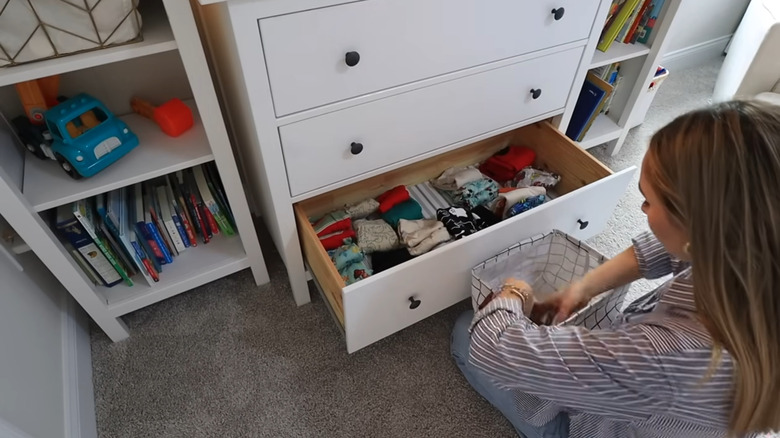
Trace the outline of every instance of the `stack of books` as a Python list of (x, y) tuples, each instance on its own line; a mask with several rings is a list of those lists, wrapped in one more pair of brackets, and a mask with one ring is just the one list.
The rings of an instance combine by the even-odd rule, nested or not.
[(573, 140), (581, 142), (600, 113), (608, 113), (611, 102), (622, 79), (619, 72), (620, 64), (616, 63), (611, 65), (590, 70), (587, 75), (573, 112), (572, 116), (566, 131), (566, 135)]
[(665, 0), (613, 0), (597, 48), (606, 53), (614, 41), (627, 44), (633, 44), (637, 43), (646, 44), (649, 40), (663, 6)]
[(220, 233), (230, 236), (235, 234), (236, 224), (215, 165), (212, 162), (61, 206), (56, 209), (56, 216), (52, 226), (76, 261), (94, 284), (109, 287), (122, 283), (132, 287), (139, 274), (149, 286), (159, 281), (167, 265), (174, 263), (177, 256), (211, 240)]

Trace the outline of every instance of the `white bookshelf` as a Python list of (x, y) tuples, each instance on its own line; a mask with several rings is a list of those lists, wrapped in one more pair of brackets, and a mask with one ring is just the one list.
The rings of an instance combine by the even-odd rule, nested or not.
[(606, 53), (597, 49), (593, 55), (590, 67), (591, 69), (635, 58), (646, 55), (650, 52), (650, 48), (644, 44), (639, 43), (633, 44), (627, 44), (614, 42), (610, 47)]
[(600, 114), (594, 121), (592, 125), (580, 143), (581, 146), (586, 149), (603, 144), (618, 138), (621, 135), (622, 129), (609, 115), (604, 114)]
[[(140, 144), (123, 158), (91, 178), (72, 180), (55, 161), (38, 159), (12, 143), (6, 123), (0, 123), (0, 171), (0, 214), (23, 240), (18, 249), (25, 245), (36, 254), (91, 317), (112, 340), (118, 341), (130, 335), (121, 316), (249, 267), (257, 284), (268, 283), (269, 278), (230, 143), (190, 4), (187, 0), (145, 0), (141, 5), (144, 41), (60, 58), (0, 69), (0, 111), (12, 111), (17, 105), (8, 103), (15, 83), (56, 74), (61, 74), (61, 87), (73, 84), (112, 102), (128, 102), (131, 95), (157, 96), (161, 103), (171, 97), (187, 99), (195, 117), (195, 126), (177, 138), (168, 137), (152, 122), (132, 113), (119, 115), (139, 138)], [(130, 288), (123, 283), (110, 288), (94, 285), (50, 228), (47, 221), (49, 210), (65, 204), (211, 161), (215, 162), (236, 222), (237, 234), (233, 236), (218, 234), (207, 244), (201, 242), (178, 255), (172, 264), (163, 266), (159, 282), (149, 286), (139, 274)], [(149, 66), (161, 61), (180, 70), (149, 73)], [(116, 72), (125, 72), (132, 80), (118, 80)], [(188, 93), (180, 92), (186, 82)], [(20, 114), (3, 114), (9, 118)], [(162, 96), (166, 93), (177, 93), (173, 96)]]
[[(598, 50), (594, 41), (587, 48), (591, 61), (590, 65), (592, 69), (618, 62), (622, 63), (620, 73), (623, 79), (612, 100), (609, 115), (601, 114), (597, 117), (579, 145), (587, 149), (607, 143), (609, 154), (614, 155), (618, 153), (631, 129), (641, 122), (634, 114), (636, 109), (642, 107), (640, 100), (653, 97), (647, 91), (667, 46), (669, 31), (676, 18), (679, 7), (683, 0), (666, 0), (647, 44), (626, 44), (614, 41), (606, 52)], [(593, 25), (600, 29), (603, 27), (608, 12), (610, 0), (603, 0), (599, 15)], [(559, 121), (559, 128), (565, 132), (574, 110), (575, 105), (567, 105), (566, 111)], [(584, 83), (584, 75), (577, 83)], [(580, 94), (577, 89), (574, 99)]]
[(118, 317), (168, 298), (206, 283), (216, 278), (220, 278), (243, 269), (249, 267), (249, 261), (244, 251), (241, 240), (238, 236), (217, 235), (207, 244), (199, 243), (197, 247), (189, 248), (178, 256), (173, 264), (163, 266), (164, 271), (159, 282), (150, 287), (139, 281), (134, 286), (130, 287), (122, 283), (110, 288), (101, 286), (94, 289), (103, 296), (112, 316)]

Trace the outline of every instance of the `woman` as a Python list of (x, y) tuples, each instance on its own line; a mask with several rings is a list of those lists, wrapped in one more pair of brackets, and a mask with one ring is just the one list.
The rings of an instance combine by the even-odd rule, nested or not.
[[(683, 115), (654, 135), (641, 169), (640, 188), (646, 200), (642, 207), (652, 232), (637, 236), (632, 247), (596, 269), (547, 302), (534, 305), (530, 286), (520, 281), (508, 280), (500, 293), (472, 317), (471, 311), (459, 319), (453, 333), (453, 356), (471, 385), (509, 419), (521, 436), (594, 438), (619, 437), (706, 437), (751, 436), (760, 431), (780, 430), (780, 108), (753, 102), (732, 102)], [(674, 273), (670, 281), (631, 304), (610, 330), (588, 330), (582, 327), (542, 326), (532, 322), (551, 310), (560, 321), (601, 293), (643, 277), (656, 278)]]

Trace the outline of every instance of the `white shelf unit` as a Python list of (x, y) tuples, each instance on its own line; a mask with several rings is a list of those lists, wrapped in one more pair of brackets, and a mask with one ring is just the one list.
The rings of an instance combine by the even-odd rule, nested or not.
[[(607, 143), (609, 152), (612, 156), (618, 153), (631, 129), (642, 122), (636, 118), (635, 111), (641, 99), (647, 98), (647, 89), (652, 81), (668, 42), (668, 35), (683, 0), (666, 0), (647, 44), (628, 44), (613, 42), (606, 53), (596, 49), (596, 44), (592, 43), (587, 49), (591, 54), (590, 70), (621, 61), (620, 75), (624, 78), (612, 101), (609, 114), (599, 114), (579, 145), (587, 149)], [(559, 128), (565, 132), (572, 115), (575, 105), (569, 105), (559, 122)], [(595, 21), (594, 26), (603, 27), (608, 8), (603, 7), (601, 11), (602, 15)], [(574, 83), (583, 84), (584, 75)], [(604, 4), (609, 4), (610, 0), (604, 0)], [(579, 89), (574, 98), (579, 95)]]
[[(139, 137), (140, 145), (116, 163), (91, 178), (72, 180), (54, 161), (40, 160), (10, 142), (9, 125), (0, 121), (0, 198), (0, 214), (55, 275), (77, 301), (112, 340), (117, 341), (130, 336), (121, 316), (243, 269), (250, 268), (257, 284), (267, 283), (269, 278), (215, 91), (190, 4), (187, 0), (144, 0), (140, 7), (144, 24), (144, 41), (0, 70), (0, 111), (8, 118), (22, 113), (12, 84), (60, 73), (62, 94), (85, 91), (98, 97), (123, 119)], [(150, 286), (139, 278), (131, 288), (122, 283), (110, 288), (93, 285), (48, 225), (46, 212), (58, 206), (212, 161), (215, 162), (237, 225), (237, 236), (215, 235), (211, 242), (184, 251), (170, 264), (163, 267), (159, 281)], [(195, 126), (177, 138), (168, 137), (153, 123), (129, 111), (129, 98), (135, 94), (162, 102), (172, 97), (185, 98), (195, 114)], [(152, 68), (160, 69), (154, 75), (147, 72)]]

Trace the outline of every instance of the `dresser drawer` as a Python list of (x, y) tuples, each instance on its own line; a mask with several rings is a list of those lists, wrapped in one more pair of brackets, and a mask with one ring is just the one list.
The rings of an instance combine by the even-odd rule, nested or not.
[[(472, 267), (516, 242), (537, 234), (558, 229), (578, 239), (587, 239), (603, 229), (636, 169), (631, 168), (615, 174), (560, 133), (550, 123), (543, 122), (518, 129), (366, 180), (304, 201), (294, 206), (304, 253), (311, 270), (328, 302), (344, 329), (348, 351), (353, 352), (427, 317), (469, 296)], [(509, 144), (522, 144), (537, 150), (537, 164), (563, 175), (557, 189), (559, 197), (541, 206), (383, 272), (349, 286), (345, 285), (318, 239), (307, 218), (339, 208), (345, 204), (374, 196), (397, 184), (415, 184), (437, 176), (448, 167), (479, 162)]]
[[(258, 20), (276, 114), (281, 116), (360, 95), (569, 42), (588, 38), (600, 2), (593, 0), (368, 0)], [(557, 21), (552, 9), (560, 12)]]
[(543, 114), (562, 109), (565, 105), (583, 48), (576, 48), (469, 76), (323, 115), (281, 127), (280, 134), (291, 195), (295, 196), (488, 132)]

